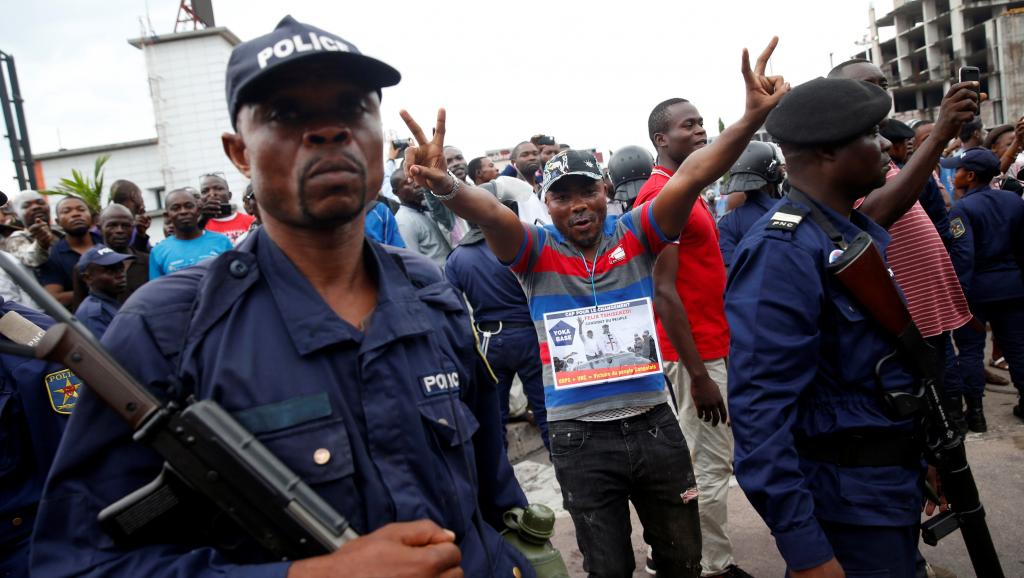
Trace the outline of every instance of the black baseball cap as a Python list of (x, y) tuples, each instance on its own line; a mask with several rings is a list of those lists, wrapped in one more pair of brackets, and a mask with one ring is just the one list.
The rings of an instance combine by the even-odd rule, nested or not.
[(235, 126), (237, 112), (241, 105), (258, 97), (259, 81), (266, 78), (272, 73), (295, 63), (315, 58), (331, 62), (336, 68), (338, 75), (379, 92), (381, 88), (396, 85), (401, 79), (400, 73), (388, 64), (362, 54), (355, 45), (329, 32), (300, 22), (288, 15), (283, 18), (271, 33), (237, 45), (231, 53), (226, 72), (226, 92), (231, 123)]
[(559, 153), (551, 158), (543, 167), (543, 179), (541, 187), (541, 194), (546, 193), (553, 184), (564, 177), (572, 175), (582, 175), (597, 181), (603, 180), (601, 169), (595, 156), (588, 151), (574, 150), (567, 150)]

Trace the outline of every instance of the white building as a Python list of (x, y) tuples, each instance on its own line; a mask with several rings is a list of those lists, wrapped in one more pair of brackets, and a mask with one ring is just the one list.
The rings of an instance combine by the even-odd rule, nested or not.
[(981, 89), (990, 98), (981, 104), (980, 115), (986, 126), (1013, 122), (1024, 110), (1024, 0), (895, 0), (893, 10), (877, 19), (873, 8), (869, 9), (871, 43), (868, 57), (887, 75), (894, 102), (895, 116), (904, 121), (935, 118), (942, 97), (956, 79), (961, 66), (977, 66), (981, 73)]
[(242, 193), (248, 181), (234, 169), (222, 150), (221, 133), (232, 131), (225, 98), (225, 72), (231, 49), (241, 41), (226, 28), (218, 27), (128, 40), (145, 60), (155, 121), (155, 138), (39, 154), (35, 156), (41, 188), (52, 187), (63, 177), (70, 177), (72, 168), (91, 175), (96, 158), (104, 154), (111, 155), (104, 172), (106, 190), (115, 179), (128, 179), (142, 187), (147, 208), (155, 219), (149, 233), (154, 240), (162, 239), (163, 193), (187, 186), (198, 188), (201, 175), (221, 171), (234, 192), (233, 204), (240, 207)]

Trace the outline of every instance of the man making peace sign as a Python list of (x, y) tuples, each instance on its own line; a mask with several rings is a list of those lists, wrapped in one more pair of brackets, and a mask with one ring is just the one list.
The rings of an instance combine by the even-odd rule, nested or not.
[(554, 224), (543, 228), (523, 223), (488, 192), (471, 186), (447, 172), (444, 156), (445, 111), (440, 109), (433, 138), (428, 140), (420, 127), (405, 110), (401, 114), (419, 144), (406, 150), (407, 174), (465, 220), (478, 224), (494, 254), (516, 274), (525, 289), (541, 346), (553, 465), (575, 527), (586, 570), (592, 576), (629, 576), (634, 568), (627, 498), (633, 502), (644, 528), (645, 539), (652, 547), (660, 576), (700, 576), (700, 536), (695, 483), (685, 439), (671, 410), (659, 362), (647, 363), (627, 353), (608, 360), (607, 367), (555, 371), (551, 358), (582, 347), (575, 336), (606, 324), (627, 334), (654, 327), (649, 301), (653, 295), (651, 271), (656, 255), (679, 234), (700, 191), (727, 171), (789, 87), (781, 77), (766, 77), (764, 70), (778, 40), (772, 40), (751, 69), (746, 50), (742, 57), (742, 71), (746, 87), (746, 112), (711, 145), (691, 155), (654, 201), (640, 205), (621, 217), (608, 217), (601, 170), (592, 154), (584, 151), (566, 150), (546, 163), (541, 191)]

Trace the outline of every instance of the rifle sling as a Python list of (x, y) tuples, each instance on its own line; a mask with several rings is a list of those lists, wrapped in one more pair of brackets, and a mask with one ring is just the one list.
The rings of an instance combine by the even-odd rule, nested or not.
[(811, 199), (803, 192), (791, 186), (787, 196), (791, 199), (805, 205), (809, 208), (811, 218), (826, 234), (837, 247), (845, 251), (848, 247), (848, 243), (831, 221), (821, 210), (815, 201)]

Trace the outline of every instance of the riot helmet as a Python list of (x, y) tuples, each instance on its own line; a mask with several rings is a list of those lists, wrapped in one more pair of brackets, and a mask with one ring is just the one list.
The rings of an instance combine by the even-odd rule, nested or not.
[(639, 146), (632, 145), (621, 148), (611, 156), (608, 165), (608, 170), (614, 190), (614, 199), (627, 205), (631, 205), (636, 198), (640, 189), (651, 175), (654, 161), (653, 157), (647, 150)]
[(773, 145), (759, 141), (751, 141), (729, 171), (728, 193), (739, 191), (743, 192), (760, 189), (766, 185), (773, 185), (773, 197), (778, 196), (778, 186), (784, 178), (781, 156)]

